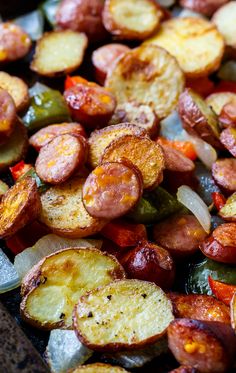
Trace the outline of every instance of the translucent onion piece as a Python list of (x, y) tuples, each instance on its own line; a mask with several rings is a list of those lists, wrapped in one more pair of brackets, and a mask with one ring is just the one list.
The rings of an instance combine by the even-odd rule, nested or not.
[(71, 369), (83, 364), (92, 356), (93, 352), (83, 345), (78, 339), (75, 334), (74, 330), (64, 330), (56, 329), (51, 331), (46, 352), (46, 357), (49, 365), (53, 373), (64, 373)]
[(36, 10), (36, 11), (31, 12), (19, 17), (14, 20), (14, 23), (18, 25), (29, 35), (32, 40), (37, 40), (42, 36), (44, 27), (44, 18), (41, 11), (40, 10)]
[(46, 256), (55, 252), (59, 250), (71, 247), (95, 247), (100, 249), (102, 245), (102, 240), (86, 239), (72, 239), (60, 237), (54, 234), (50, 234), (45, 236), (38, 240), (34, 246), (26, 249), (15, 257), (14, 266), (21, 280), (29, 270), (40, 260)]
[(215, 149), (209, 144), (201, 139), (197, 137), (189, 135), (186, 131), (183, 131), (182, 138), (184, 140), (189, 141), (193, 144), (198, 157), (208, 169), (211, 169), (213, 164), (217, 159), (217, 153)]
[(177, 198), (179, 202), (180, 202), (192, 212), (198, 220), (199, 222), (207, 233), (210, 233), (211, 223), (211, 216), (210, 214), (207, 206), (197, 193), (193, 191), (190, 187), (184, 185), (179, 188), (178, 187)]
[(197, 12), (195, 12), (189, 9), (184, 9), (179, 13), (178, 17), (183, 18), (188, 18), (190, 17), (206, 19), (206, 17), (205, 17), (201, 14)]
[(160, 136), (162, 136), (170, 140), (181, 140), (183, 136), (183, 131), (182, 123), (179, 116), (177, 111), (173, 111), (170, 115), (160, 122)]
[(0, 293), (3, 293), (11, 290), (19, 286), (20, 284), (20, 279), (13, 265), (8, 258), (0, 248)]

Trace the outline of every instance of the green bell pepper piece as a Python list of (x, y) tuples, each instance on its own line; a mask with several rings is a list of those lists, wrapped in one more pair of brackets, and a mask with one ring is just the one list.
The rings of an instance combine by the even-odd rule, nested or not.
[(44, 193), (49, 187), (49, 185), (44, 183), (37, 174), (34, 167), (33, 167), (30, 169), (24, 174), (19, 178), (19, 180), (24, 178), (28, 176), (33, 177), (31, 178), (35, 179), (39, 193)]
[(157, 209), (146, 199), (142, 197), (139, 202), (136, 206), (134, 210), (128, 214), (128, 217), (134, 221), (138, 223), (146, 224), (151, 223), (156, 221), (156, 216), (157, 218), (158, 213)]

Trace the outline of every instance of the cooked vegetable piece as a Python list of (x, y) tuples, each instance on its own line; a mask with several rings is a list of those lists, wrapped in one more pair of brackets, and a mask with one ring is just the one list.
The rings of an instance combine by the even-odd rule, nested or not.
[(212, 195), (214, 193), (221, 193), (220, 189), (219, 188), (216, 184), (212, 176), (212, 175), (211, 171), (206, 168), (201, 162), (197, 162), (196, 164), (195, 162), (195, 171), (194, 176), (196, 177), (198, 184), (196, 190), (197, 193), (203, 200), (208, 206), (212, 204), (213, 200)]
[(25, 157), (28, 146), (27, 132), (24, 126), (20, 120), (16, 121), (14, 130), (8, 141), (4, 144), (0, 146), (0, 172), (7, 170), (8, 167), (18, 162), (23, 158)]
[(220, 139), (221, 142), (231, 154), (235, 157), (236, 157), (236, 128), (227, 128), (221, 132)]
[(215, 206), (217, 209), (218, 210), (219, 210), (225, 205), (226, 201), (226, 200), (223, 194), (222, 194), (218, 192), (213, 192), (212, 195), (213, 202)]
[(170, 114), (176, 107), (180, 93), (184, 90), (184, 76), (176, 60), (165, 50), (154, 45), (143, 45), (126, 53), (117, 61), (116, 65), (108, 75), (105, 85), (115, 94), (119, 105), (128, 101), (135, 101), (139, 104), (147, 105), (151, 107), (159, 118), (164, 118)]
[(92, 56), (92, 61), (95, 71), (95, 77), (99, 84), (104, 85), (105, 80), (107, 76), (109, 70), (111, 70), (115, 64), (117, 60), (121, 55), (130, 50), (131, 49), (127, 46), (123, 44), (115, 43), (110, 43), (112, 44), (108, 44), (104, 45), (93, 51)]
[(208, 279), (210, 287), (215, 297), (224, 303), (228, 306), (229, 306), (232, 299), (236, 290), (236, 286), (234, 285), (225, 284), (225, 283), (218, 281), (212, 279), (210, 275), (208, 278)]
[(65, 91), (64, 94), (65, 99), (70, 109), (73, 119), (83, 124), (89, 128), (93, 129), (106, 126), (111, 117), (114, 112), (116, 105), (116, 101), (115, 97), (112, 93), (105, 89), (93, 83), (79, 83)]
[(40, 193), (44, 193), (49, 187), (49, 185), (45, 184), (44, 181), (42, 181), (36, 172), (35, 168), (33, 167), (31, 167), (27, 172), (23, 174), (20, 178), (25, 178), (29, 176), (35, 180), (37, 185), (38, 192)]
[(45, 18), (51, 27), (54, 28), (56, 25), (56, 16), (57, 10), (61, 1), (62, 0), (46, 0), (40, 5), (40, 9), (41, 9), (45, 17)]
[(168, 343), (171, 351), (179, 363), (192, 366), (201, 372), (209, 373), (212, 372), (225, 372), (231, 365), (235, 347), (236, 338), (230, 326), (226, 324), (218, 322), (207, 322), (185, 318), (173, 320), (168, 328)]
[[(47, 234), (42, 237), (32, 244), (22, 252), (16, 255), (14, 262), (14, 266), (21, 279), (30, 271), (32, 267), (45, 257), (59, 250), (65, 249), (69, 247), (71, 248), (76, 247), (84, 248), (91, 247), (100, 249), (102, 245), (102, 240), (86, 239), (73, 239), (60, 237), (54, 234)], [(35, 224), (33, 228), (35, 229)]]
[(21, 291), (23, 298), (21, 304), (21, 314), (23, 319), (36, 327), (49, 330), (57, 328), (66, 328), (71, 327), (72, 319), (72, 313), (74, 306), (80, 297), (88, 291), (109, 283), (117, 279), (121, 279), (125, 277), (124, 270), (114, 257), (93, 248), (80, 248), (76, 247), (59, 251), (43, 259), (31, 269), (31, 271), (23, 278)]
[(140, 105), (134, 102), (127, 102), (117, 106), (115, 111), (108, 125), (116, 125), (116, 124), (129, 122), (130, 123), (134, 123), (139, 126), (144, 128), (149, 134), (153, 138), (157, 134), (158, 130), (158, 126), (159, 122), (157, 117), (151, 107), (147, 105)]
[(192, 254), (198, 250), (198, 246), (204, 239), (207, 235), (206, 233), (196, 218), (192, 215), (180, 215), (178, 214), (163, 221), (154, 226), (154, 232), (153, 232), (155, 241), (162, 247), (166, 249), (174, 256), (184, 256)]
[(160, 145), (167, 146), (177, 150), (183, 154), (184, 156), (193, 161), (196, 160), (197, 155), (196, 154), (194, 147), (192, 143), (188, 141), (173, 140), (169, 140), (163, 137), (158, 137), (158, 139), (157, 140)]
[(1, 197), (2, 196), (6, 193), (9, 188), (7, 184), (1, 180), (0, 181), (0, 199)]
[(141, 241), (136, 247), (129, 251), (121, 257), (120, 261), (124, 268), (127, 274), (131, 278), (135, 278), (141, 280), (153, 282), (157, 285), (164, 289), (168, 289), (173, 285), (175, 274), (175, 267), (174, 262), (171, 256), (168, 251), (157, 245), (153, 243), (145, 241)]
[(80, 343), (73, 330), (69, 330), (53, 329), (50, 334), (48, 343), (45, 354), (46, 356), (46, 360), (49, 365), (52, 372), (58, 373), (68, 371), (70, 369), (76, 368), (79, 364), (83, 364), (92, 356), (93, 352)]
[(208, 282), (208, 277), (211, 276), (214, 280), (218, 280), (229, 284), (236, 285), (236, 268), (232, 264), (232, 266), (217, 262), (216, 262), (207, 258), (202, 261), (202, 262), (195, 264), (191, 266), (186, 280), (186, 290), (188, 294), (203, 294), (212, 295), (212, 292)]
[(107, 30), (113, 35), (122, 39), (136, 40), (141, 40), (145, 39), (151, 35), (158, 27), (163, 16), (163, 13), (160, 7), (157, 6), (154, 1), (148, 0), (132, 0), (127, 2), (126, 0), (106, 0), (105, 3), (103, 13), (103, 22)]
[(3, 63), (7, 62), (14, 61), (23, 57), (29, 52), (31, 45), (31, 41), (29, 37), (22, 28), (10, 22), (6, 22), (4, 23), (0, 23), (0, 38), (1, 42), (0, 49), (0, 62)]
[(164, 335), (169, 324), (173, 319), (172, 308), (171, 303), (163, 291), (153, 283), (137, 280), (121, 280), (99, 288), (81, 297), (75, 308), (73, 318), (73, 325), (80, 340), (87, 346), (95, 350), (106, 351), (116, 351), (120, 350), (140, 348), (153, 343)]
[(212, 171), (213, 178), (214, 178), (218, 185), (224, 189), (229, 192), (233, 192), (236, 191), (236, 159), (232, 158), (226, 158), (224, 159), (219, 159), (213, 164)]
[(77, 31), (84, 32), (88, 37), (91, 42), (98, 42), (103, 40), (107, 37), (107, 33), (103, 25), (102, 21), (103, 1), (99, 0), (62, 0), (57, 10), (56, 15), (56, 22), (59, 27), (63, 29), (69, 29)]
[(18, 275), (13, 265), (10, 261), (9, 259), (4, 252), (0, 248), (0, 294), (3, 293), (7, 292), (16, 288), (20, 285), (20, 280)]
[(105, 149), (112, 141), (118, 138), (128, 134), (140, 136), (147, 136), (147, 132), (143, 129), (135, 124), (129, 123), (125, 123), (123, 124), (112, 125), (102, 129), (93, 131), (90, 136), (88, 140), (89, 147), (88, 162), (91, 167), (95, 168), (100, 162)]
[(28, 109), (23, 118), (23, 122), (29, 131), (35, 131), (40, 129), (50, 124), (70, 121), (69, 111), (65, 101), (63, 97), (59, 91), (43, 86), (43, 90), (42, 88), (36, 84), (32, 89), (31, 97), (30, 101), (30, 105)]
[(108, 162), (102, 164), (94, 169), (87, 178), (83, 187), (83, 191), (82, 195), (84, 206), (88, 213), (95, 218), (105, 218), (109, 217), (111, 219), (117, 218), (124, 215), (136, 205), (142, 194), (143, 190), (143, 184), (142, 177), (139, 171), (133, 164), (125, 162)]
[[(142, 175), (143, 181), (143, 185), (144, 189), (152, 189), (160, 183), (163, 179), (164, 159), (163, 153), (160, 146), (158, 144), (146, 137), (137, 136), (131, 135), (125, 135), (113, 141), (106, 147), (102, 157), (102, 163), (107, 162), (117, 161), (120, 159), (125, 158), (132, 162), (140, 171)], [(139, 158), (141, 153), (145, 158), (145, 162), (143, 162), (143, 158)]]
[(219, 120), (222, 126), (227, 128), (229, 126), (236, 127), (236, 99), (235, 101), (231, 101), (223, 106), (219, 116)]
[(214, 112), (219, 116), (223, 108), (226, 104), (232, 103), (236, 105), (236, 94), (228, 91), (224, 92), (213, 93), (206, 98), (206, 102), (208, 106), (212, 108)]
[(17, 111), (19, 112), (25, 109), (27, 106), (29, 102), (29, 97), (28, 88), (25, 82), (21, 79), (15, 76), (12, 76), (7, 73), (3, 71), (0, 71), (0, 87), (7, 91), (12, 97), (14, 101)]
[(42, 180), (46, 183), (55, 184), (59, 184), (66, 181), (75, 171), (82, 167), (86, 159), (86, 143), (82, 142), (82, 137), (76, 137), (69, 134), (63, 134), (65, 135), (60, 135), (51, 140), (49, 143), (42, 147), (36, 160), (35, 164), (36, 172), (40, 178)]
[(200, 320), (207, 321), (217, 321), (225, 323), (230, 324), (230, 319), (229, 308), (225, 304), (211, 296), (207, 295), (203, 295), (193, 294), (188, 295), (172, 293), (167, 294), (171, 300), (173, 304), (174, 314), (176, 318), (187, 318)]
[(236, 61), (232, 60), (228, 60), (230, 61), (226, 61), (220, 68), (217, 74), (218, 77), (224, 81), (236, 82)]
[(7, 142), (7, 141), (11, 135), (14, 129), (16, 121), (16, 108), (13, 100), (9, 93), (4, 89), (0, 88), (0, 145), (1, 145)]
[(71, 30), (67, 30), (63, 31), (54, 31), (46, 33), (37, 41), (35, 54), (30, 66), (32, 70), (41, 75), (52, 77), (62, 74), (70, 73), (78, 68), (81, 64), (83, 60), (85, 50), (87, 46), (87, 38), (85, 34), (76, 32)]
[(194, 368), (190, 366), (184, 365), (183, 365), (179, 366), (179, 367), (175, 369), (170, 371), (169, 373), (198, 373), (198, 371)]
[(198, 136), (213, 146), (219, 148), (223, 148), (219, 140), (220, 132), (217, 115), (211, 110), (200, 96), (190, 89), (187, 89), (180, 95), (178, 109), (179, 109), (179, 113), (184, 129), (192, 135)]
[(191, 89), (198, 94), (203, 97), (205, 97), (209, 96), (212, 92), (214, 88), (214, 83), (206, 76), (207, 77), (193, 78), (188, 78), (186, 81), (186, 87)]
[(32, 178), (28, 177), (20, 181), (16, 184), (6, 192), (1, 200), (0, 205), (0, 238), (6, 238), (16, 233), (20, 229), (27, 224), (37, 218), (40, 212), (41, 206), (40, 199), (37, 190), (36, 182)]
[(214, 25), (210, 22), (204, 19), (190, 17), (186, 18), (173, 18), (162, 23), (160, 30), (152, 37), (144, 43), (150, 44), (151, 43), (164, 48), (176, 58), (187, 77), (199, 77), (206, 76), (218, 69), (224, 52), (224, 41), (222, 36)]
[(37, 40), (42, 36), (44, 27), (44, 18), (42, 13), (40, 9), (39, 9), (26, 14), (25, 14), (14, 19), (14, 23), (21, 27), (30, 37), (33, 41)]
[(170, 171), (187, 172), (193, 171), (195, 167), (194, 163), (188, 158), (184, 155), (178, 150), (171, 147), (167, 145), (161, 144), (158, 140), (156, 141), (160, 144), (164, 154), (165, 164), (166, 169)]
[(232, 81), (227, 80), (220, 80), (216, 86), (215, 87), (213, 92), (215, 93), (219, 92), (217, 93), (227, 92), (236, 93), (236, 83)]
[(234, 193), (227, 199), (226, 203), (221, 209), (219, 213), (219, 214), (223, 219), (231, 221), (236, 221), (236, 193)]
[(231, 309), (231, 324), (233, 329), (236, 330), (236, 295), (235, 295), (236, 293), (235, 293), (232, 299), (230, 307)]
[(55, 233), (66, 237), (77, 238), (85, 237), (97, 233), (105, 226), (108, 221), (105, 219), (97, 219), (90, 216), (84, 208), (82, 200), (82, 190), (85, 180), (80, 178), (75, 177), (60, 185), (51, 187), (41, 196), (42, 208), (40, 219), (41, 222), (51, 229)]
[(133, 224), (129, 223), (119, 220), (114, 220), (106, 225), (101, 231), (101, 234), (105, 237), (109, 239), (119, 246), (121, 248), (131, 247), (137, 245), (139, 241), (148, 239), (147, 238), (147, 234), (145, 225), (141, 224)]
[(181, 0), (180, 3), (180, 5), (186, 8), (200, 13), (207, 16), (211, 16), (215, 11), (229, 1), (227, 0)]
[(72, 373), (78, 373), (82, 372), (87, 373), (98, 373), (96, 372), (103, 373), (123, 373), (127, 372), (126, 370), (118, 366), (113, 366), (108, 364), (98, 363), (92, 363), (94, 364), (90, 364), (82, 366), (77, 367), (76, 369), (71, 372)]
[(128, 214), (128, 218), (138, 223), (147, 224), (155, 222), (158, 220), (158, 211), (154, 205), (150, 203), (147, 199), (142, 197), (134, 209)]
[(236, 28), (235, 20), (236, 12), (236, 4), (234, 1), (230, 1), (230, 2), (221, 7), (218, 11), (214, 13), (212, 20), (212, 22), (214, 22), (217, 27), (219, 31), (223, 36), (226, 44), (226, 46), (231, 48), (236, 49), (236, 36), (235, 38)]

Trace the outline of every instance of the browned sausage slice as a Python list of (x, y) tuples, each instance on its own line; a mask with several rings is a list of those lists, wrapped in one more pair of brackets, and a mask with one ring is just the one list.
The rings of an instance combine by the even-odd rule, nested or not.
[(181, 172), (186, 172), (193, 171), (195, 167), (194, 162), (185, 156), (179, 151), (167, 145), (161, 145), (164, 154), (166, 170)]
[(0, 23), (0, 62), (4, 62), (13, 61), (23, 57), (28, 53), (31, 46), (31, 41), (28, 35), (24, 32), (22, 28), (10, 22)]
[(49, 143), (52, 139), (60, 135), (69, 134), (73, 135), (74, 136), (81, 136), (86, 137), (86, 134), (84, 129), (81, 124), (77, 123), (62, 123), (60, 124), (54, 124), (43, 128), (30, 137), (29, 142), (31, 146), (32, 146), (38, 151), (44, 146)]
[(112, 43), (103, 46), (95, 50), (92, 55), (92, 62), (95, 69), (95, 73), (96, 79), (97, 80), (99, 84), (103, 85), (105, 81), (108, 72), (112, 69), (118, 58), (126, 52), (130, 50), (131, 49), (127, 46), (122, 44), (116, 43)]
[(154, 238), (157, 243), (161, 246), (165, 248), (170, 251), (170, 253), (176, 257), (189, 255), (193, 253), (198, 250), (199, 244), (204, 240), (207, 235), (206, 233), (196, 218), (192, 215), (175, 215), (162, 222), (155, 225), (154, 230)]
[(179, 367), (175, 369), (170, 371), (169, 373), (198, 373), (198, 371), (194, 368), (190, 366), (184, 365), (183, 365), (179, 366)]
[(13, 99), (6, 90), (0, 88), (0, 144), (1, 144), (5, 143), (12, 133), (13, 131), (16, 120), (16, 108)]
[(91, 216), (99, 218), (108, 218), (113, 219), (121, 216), (128, 212), (138, 201), (142, 194), (142, 187), (141, 176), (135, 167), (130, 168), (130, 164), (115, 162), (107, 162), (99, 166), (92, 171), (85, 182), (83, 189), (83, 202), (87, 211)]
[(36, 171), (40, 178), (47, 183), (56, 184), (62, 183), (68, 179), (73, 173), (76, 170), (84, 164), (86, 155), (84, 143), (83, 138), (76, 137), (68, 134), (64, 134), (66, 135), (57, 136), (40, 150), (35, 166), (36, 167)]
[(235, 157), (236, 157), (236, 128), (230, 127), (228, 128), (227, 128), (221, 132), (220, 139), (221, 142), (231, 154)]
[(188, 295), (183, 294), (169, 293), (168, 295), (171, 300), (173, 305), (174, 313), (175, 317), (180, 318), (188, 318), (206, 321), (216, 321), (225, 323), (230, 324), (230, 319), (229, 308), (223, 303), (215, 298), (211, 296), (205, 295), (192, 294)]
[(201, 372), (208, 373), (217, 373), (224, 372), (231, 366), (231, 359), (232, 347), (235, 348), (235, 336), (233, 331), (229, 325), (218, 322), (206, 322), (197, 320), (193, 320), (186, 318), (173, 320), (168, 328), (168, 343), (171, 351), (179, 363), (192, 366)]
[(213, 177), (219, 186), (229, 192), (233, 192), (236, 191), (236, 159), (230, 158), (226, 158), (224, 159), (220, 159), (215, 162), (212, 167), (212, 173)]
[(230, 0), (180, 0), (180, 2), (181, 6), (185, 7), (194, 11), (202, 14), (207, 16), (211, 16), (215, 11), (229, 1)]

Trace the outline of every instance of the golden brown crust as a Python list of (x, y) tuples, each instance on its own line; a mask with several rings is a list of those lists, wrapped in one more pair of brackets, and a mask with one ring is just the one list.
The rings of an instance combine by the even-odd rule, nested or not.
[(212, 108), (217, 115), (221, 115), (220, 114), (222, 110), (225, 105), (230, 103), (234, 104), (235, 103), (236, 105), (236, 95), (235, 93), (227, 92), (221, 92), (219, 93), (214, 93), (210, 95), (206, 98), (206, 102), (208, 106)]
[(0, 204), (0, 238), (6, 238), (14, 234), (23, 227), (30, 222), (37, 218), (40, 212), (41, 206), (39, 195), (37, 190), (37, 186), (35, 180), (29, 177), (26, 177), (18, 182), (4, 194)]
[(28, 87), (25, 82), (21, 79), (15, 76), (12, 76), (7, 73), (3, 71), (0, 71), (0, 87), (6, 90), (12, 97), (15, 103), (17, 112), (20, 112), (24, 110), (28, 106), (29, 102), (29, 98)]
[(69, 372), (68, 373), (91, 373), (120, 373), (124, 372), (123, 373), (127, 372), (126, 370), (118, 366), (113, 366), (109, 364), (98, 363), (94, 363), (92, 364), (91, 364), (80, 366)]
[(232, 328), (236, 331), (236, 291), (232, 299), (230, 304), (231, 318), (231, 324)]
[[(152, 189), (156, 186), (161, 182), (163, 178), (164, 162), (164, 156), (161, 147), (157, 143), (146, 137), (143, 137), (131, 135), (125, 135), (111, 142), (105, 149), (102, 158), (101, 163), (106, 162), (118, 161), (123, 158), (126, 158), (134, 164), (140, 171), (142, 175), (143, 179), (143, 183), (144, 189)], [(144, 158), (140, 157), (141, 153)]]

